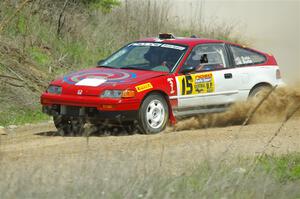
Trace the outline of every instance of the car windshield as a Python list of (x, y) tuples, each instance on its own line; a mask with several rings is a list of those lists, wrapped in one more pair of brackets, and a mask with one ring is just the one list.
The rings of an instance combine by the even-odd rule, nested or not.
[(103, 67), (116, 68), (127, 69), (142, 70), (146, 70), (166, 72), (172, 72), (179, 62), (183, 56), (187, 48), (183, 46), (170, 44), (161, 43), (141, 42), (133, 43), (128, 45), (121, 49), (111, 56), (99, 64), (98, 65)]

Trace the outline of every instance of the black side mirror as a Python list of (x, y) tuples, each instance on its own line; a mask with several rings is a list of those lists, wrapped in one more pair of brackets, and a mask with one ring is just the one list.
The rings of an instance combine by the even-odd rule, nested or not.
[(186, 74), (192, 72), (196, 70), (196, 67), (194, 66), (184, 66), (181, 71), (181, 73)]
[(101, 66), (102, 64), (105, 60), (103, 60), (105, 59), (101, 60), (97, 62), (97, 66)]

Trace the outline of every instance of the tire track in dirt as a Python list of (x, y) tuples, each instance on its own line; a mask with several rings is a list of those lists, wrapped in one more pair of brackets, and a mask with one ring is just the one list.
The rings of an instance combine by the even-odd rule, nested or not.
[[(231, 147), (230, 154), (235, 155), (254, 155), (260, 151), (267, 142), (274, 134), (281, 123), (265, 123), (245, 126), (241, 132), (239, 132), (240, 126), (235, 126), (194, 130), (190, 130), (154, 135), (111, 136), (101, 137), (93, 136), (89, 138), (88, 143), (86, 137), (70, 137), (48, 136), (47, 133), (55, 130), (52, 124), (45, 124), (34, 126), (30, 129), (24, 131), (20, 128), (7, 133), (7, 135), (1, 135), (1, 143), (0, 148), (2, 157), (7, 158), (17, 156), (20, 158), (24, 157), (29, 158), (45, 157), (45, 153), (49, 157), (57, 155), (78, 155), (104, 153), (114, 156), (114, 154), (130, 153), (133, 152), (142, 154), (146, 151), (150, 154), (159, 156), (162, 151), (174, 159), (178, 157), (198, 155), (199, 159), (204, 158), (205, 154), (212, 157), (216, 157), (226, 150), (230, 143), (234, 143)], [(300, 118), (298, 117), (288, 122), (281, 132), (275, 139), (268, 150), (268, 152), (281, 153), (296, 151), (300, 151)]]

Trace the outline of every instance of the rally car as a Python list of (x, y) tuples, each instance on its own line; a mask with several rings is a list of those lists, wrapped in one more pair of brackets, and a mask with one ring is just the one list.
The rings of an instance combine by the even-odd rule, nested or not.
[(52, 82), (46, 91), (41, 95), (41, 102), (44, 112), (54, 117), (54, 125), (65, 134), (74, 133), (79, 135), (85, 122), (100, 125), (108, 122), (121, 124), (126, 126), (137, 125), (141, 133), (157, 133), (162, 131), (168, 123), (174, 124), (178, 117), (188, 116), (198, 114), (224, 111), (228, 105), (238, 101), (246, 101), (249, 97), (258, 95), (265, 88), (283, 84), (278, 66), (274, 56), (243, 46), (225, 41), (193, 37), (189, 38), (176, 37), (171, 34), (161, 34), (156, 38), (147, 38), (128, 44), (104, 60), (98, 62), (97, 67), (74, 72)]

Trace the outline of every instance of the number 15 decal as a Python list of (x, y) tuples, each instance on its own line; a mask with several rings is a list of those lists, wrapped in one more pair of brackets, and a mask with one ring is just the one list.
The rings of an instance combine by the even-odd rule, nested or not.
[(182, 90), (181, 94), (184, 95), (188, 95), (193, 93), (193, 85), (192, 81), (193, 81), (192, 77), (189, 75), (185, 76), (182, 79), (181, 86)]
[(180, 94), (183, 95), (200, 94), (211, 93), (215, 92), (215, 83), (213, 73), (209, 72), (203, 72), (205, 73), (200, 73), (188, 75), (184, 75), (176, 77), (177, 79), (177, 83), (180, 84)]

